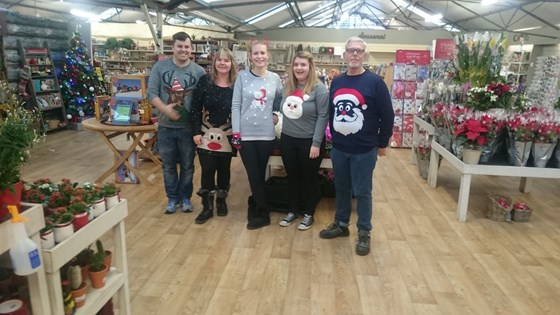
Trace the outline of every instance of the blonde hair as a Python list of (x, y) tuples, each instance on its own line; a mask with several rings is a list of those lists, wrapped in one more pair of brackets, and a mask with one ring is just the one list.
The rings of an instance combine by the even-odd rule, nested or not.
[(293, 94), (297, 88), (298, 83), (294, 73), (294, 63), (296, 58), (306, 59), (309, 64), (309, 72), (307, 80), (303, 88), (303, 94), (309, 95), (315, 88), (318, 82), (318, 78), (315, 65), (313, 60), (313, 56), (310, 52), (306, 51), (299, 51), (295, 53), (295, 54), (291, 62), (291, 71), (289, 71), (284, 90), (284, 95), (287, 96)]
[(233, 54), (231, 50), (225, 47), (219, 47), (215, 53), (212, 63), (212, 70), (210, 73), (210, 78), (214, 84), (217, 77), (216, 72), (216, 67), (217, 59), (221, 58), (222, 59), (227, 59), (231, 61), (231, 66), (228, 77), (230, 85), (234, 85), (238, 71), (238, 66)]

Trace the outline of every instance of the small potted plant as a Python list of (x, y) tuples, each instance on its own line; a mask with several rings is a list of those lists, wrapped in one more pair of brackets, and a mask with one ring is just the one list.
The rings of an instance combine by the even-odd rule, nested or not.
[(86, 203), (85, 203), (80, 199), (75, 200), (68, 206), (67, 211), (72, 214), (73, 214), (74, 218), (73, 223), (75, 232), (77, 231), (87, 224), (89, 220), (88, 219), (88, 214), (89, 208)]
[(112, 183), (105, 183), (102, 187), (105, 194), (106, 207), (109, 209), (117, 205), (120, 201), (120, 197), (119, 195), (120, 189), (116, 184)]
[(63, 241), (74, 233), (74, 227), (72, 223), (74, 219), (73, 213), (68, 212), (66, 208), (61, 207), (53, 210), (52, 219), (53, 217), (54, 231), (54, 238), (56, 243), (59, 243)]
[(83, 281), (82, 273), (79, 265), (72, 264), (68, 267), (67, 272), (67, 277), (70, 282), (71, 291), (76, 307), (76, 308), (80, 308), (85, 304), (86, 300), (87, 286), (85, 281)]
[(91, 202), (92, 206), (92, 210), (94, 217), (98, 217), (106, 211), (105, 195), (105, 191), (97, 185), (95, 185), (87, 182), (82, 185), (88, 196), (87, 199)]
[(94, 253), (95, 253), (91, 246), (88, 246), (88, 247), (79, 252), (74, 259), (75, 263), (76, 264), (80, 266), (82, 274), (82, 278), (85, 279), (88, 275), (88, 270), (90, 266)]
[(40, 230), (41, 248), (44, 249), (49, 249), (53, 247), (54, 247), (55, 243), (54, 236), (54, 226), (52, 220), (53, 219), (49, 217), (45, 217), (45, 226)]
[(97, 250), (93, 256), (91, 262), (88, 272), (91, 282), (92, 288), (102, 288), (105, 284), (105, 280), (108, 270), (108, 266), (104, 264), (105, 252), (101, 242), (97, 240)]

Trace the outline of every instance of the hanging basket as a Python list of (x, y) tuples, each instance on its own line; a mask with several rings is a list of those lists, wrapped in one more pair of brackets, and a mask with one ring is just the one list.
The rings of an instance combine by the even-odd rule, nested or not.
[(512, 209), (513, 205), (513, 201), (511, 197), (507, 195), (490, 194), (488, 197), (489, 202), (488, 203), (488, 207), (486, 217), (492, 220), (499, 221), (508, 221), (510, 218), (510, 213)]

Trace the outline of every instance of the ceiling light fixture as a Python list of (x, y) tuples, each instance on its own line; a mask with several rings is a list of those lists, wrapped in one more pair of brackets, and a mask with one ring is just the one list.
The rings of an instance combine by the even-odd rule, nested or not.
[(536, 27), (531, 27), (516, 29), (512, 31), (516, 32), (520, 32), (532, 30), (539, 29), (543, 27), (541, 26), (534, 26)]

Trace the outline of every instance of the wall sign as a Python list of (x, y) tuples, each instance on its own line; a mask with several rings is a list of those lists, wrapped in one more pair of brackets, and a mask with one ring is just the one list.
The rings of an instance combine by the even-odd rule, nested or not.
[(436, 39), (435, 41), (434, 54), (434, 59), (452, 60), (454, 59), (456, 46), (454, 40), (455, 39)]
[(422, 65), (426, 65), (430, 64), (430, 50), (396, 50), (396, 63), (413, 64)]

